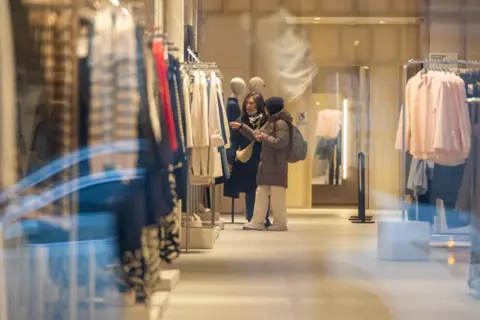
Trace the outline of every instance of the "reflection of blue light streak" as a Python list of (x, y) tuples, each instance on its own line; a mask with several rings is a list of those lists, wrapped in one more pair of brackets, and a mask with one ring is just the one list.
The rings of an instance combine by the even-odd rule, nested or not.
[(19, 204), (15, 204), (8, 207), (2, 222), (7, 224), (9, 220), (14, 221), (33, 211), (37, 210), (59, 199), (77, 191), (83, 189), (96, 185), (127, 180), (139, 179), (143, 177), (145, 170), (143, 169), (125, 169), (123, 170), (115, 170), (98, 173), (79, 178), (53, 188), (37, 196), (29, 195), (18, 199)]
[(13, 186), (0, 193), (0, 202), (4, 202), (13, 197), (17, 194), (31, 187), (52, 176), (73, 165), (90, 158), (103, 155), (121, 153), (137, 152), (139, 150), (145, 150), (149, 147), (147, 141), (141, 140), (125, 140), (123, 141), (116, 142), (109, 144), (105, 144), (98, 146), (85, 148), (58, 159), (39, 169), (23, 179)]

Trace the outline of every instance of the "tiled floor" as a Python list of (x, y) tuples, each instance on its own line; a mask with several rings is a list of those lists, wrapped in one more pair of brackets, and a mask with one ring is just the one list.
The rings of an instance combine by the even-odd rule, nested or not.
[(417, 263), (380, 262), (376, 258), (376, 225), (350, 225), (345, 216), (332, 214), (328, 216), (290, 218), (290, 232), (280, 233), (241, 231), (241, 225), (228, 226), (221, 235), (214, 250), (206, 252), (194, 252), (182, 256), (173, 267), (181, 269), (181, 281), (170, 297), (170, 306), (163, 320), (176, 320), (206, 319), (211, 320), (307, 320), (311, 319), (344, 320), (354, 319), (383, 320), (393, 319), (418, 320), (480, 319), (480, 301), (473, 300), (468, 294), (466, 282), (469, 251), (465, 249), (438, 249), (432, 250), (431, 262)]

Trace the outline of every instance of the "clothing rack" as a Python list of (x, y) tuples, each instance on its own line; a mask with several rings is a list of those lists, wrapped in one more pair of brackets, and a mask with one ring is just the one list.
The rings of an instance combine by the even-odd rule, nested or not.
[(192, 69), (211, 70), (216, 72), (218, 78), (223, 79), (223, 76), (218, 66), (215, 62), (202, 62), (197, 56), (191, 49), (192, 48), (188, 47), (187, 50), (190, 59), (186, 62), (183, 65), (186, 70)]
[[(205, 199), (205, 188), (210, 187), (210, 205), (211, 219), (209, 227), (213, 229), (215, 228), (216, 207), (215, 202), (215, 180), (205, 184), (196, 184), (192, 185), (191, 180), (191, 173), (189, 172), (187, 179), (187, 208), (185, 223), (185, 250), (188, 254), (190, 250), (190, 234), (191, 228), (190, 219), (195, 213), (198, 214), (199, 210), (199, 202)], [(223, 78), (218, 66), (215, 62), (202, 62), (189, 46), (187, 50), (189, 57), (188, 61), (183, 64), (184, 70), (188, 72), (192, 70), (207, 70), (214, 71), (219, 79)], [(187, 163), (191, 163), (191, 152), (188, 152), (187, 157)]]
[[(408, 72), (410, 68), (415, 65), (423, 65), (432, 66), (434, 69), (444, 65), (466, 65), (464, 66), (472, 65), (479, 66), (477, 69), (467, 69), (470, 70), (476, 70), (480, 68), (480, 61), (474, 60), (454, 60), (432, 59), (410, 59), (403, 67), (403, 90), (405, 90), (408, 80)], [(406, 116), (406, 112), (402, 112), (402, 151), (401, 162), (402, 160), (401, 169), (401, 215), (402, 221), (406, 221), (406, 214), (407, 210), (405, 201), (406, 197), (406, 176), (407, 171), (406, 164)], [(439, 220), (437, 216), (435, 227), (435, 231), (431, 235), (432, 240), (437, 241), (459, 242), (469, 241), (470, 237), (470, 234), (447, 234), (439, 232)], [(480, 103), (480, 98), (467, 98), (464, 100), (468, 103)], [(405, 91), (402, 92), (401, 99), (401, 106), (405, 107)], [(416, 197), (416, 204), (415, 205), (418, 217), (418, 201)], [(441, 67), (440, 69), (444, 70), (453, 71)], [(472, 142), (472, 148), (474, 145)]]

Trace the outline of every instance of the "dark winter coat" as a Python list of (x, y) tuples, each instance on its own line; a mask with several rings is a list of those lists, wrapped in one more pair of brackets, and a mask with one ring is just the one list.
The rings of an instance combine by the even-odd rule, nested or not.
[[(237, 130), (231, 130), (231, 148), (227, 149), (228, 163), (233, 166), (230, 179), (226, 181), (224, 188), (224, 195), (233, 198), (238, 198), (240, 193), (255, 192), (257, 186), (256, 177), (262, 148), (262, 144), (255, 141), (250, 160), (245, 163), (236, 160), (236, 151), (246, 148), (251, 142), (249, 139), (244, 136)], [(229, 105), (234, 103), (233, 98), (229, 98), (227, 105), (227, 116), (229, 121), (237, 121), (250, 128), (253, 130), (258, 128), (253, 128), (251, 124), (247, 121), (245, 117), (240, 117), (240, 114), (233, 112), (229, 113)], [(266, 123), (266, 116), (260, 123), (260, 127)], [(234, 110), (233, 104), (231, 110)], [(247, 111), (243, 110), (244, 114)]]
[[(270, 117), (267, 123), (260, 129), (262, 148), (258, 170), (256, 177), (257, 185), (288, 187), (288, 155), (290, 136), (290, 127), (293, 119), (287, 110), (283, 109), (281, 111)], [(256, 141), (255, 136), (255, 131), (250, 127), (243, 125), (239, 131), (247, 138), (252, 141)]]

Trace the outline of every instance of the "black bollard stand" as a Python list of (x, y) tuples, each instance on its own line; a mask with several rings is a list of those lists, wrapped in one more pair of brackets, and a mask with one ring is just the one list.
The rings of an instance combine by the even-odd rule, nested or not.
[(357, 162), (358, 186), (358, 212), (357, 216), (352, 216), (348, 219), (353, 223), (358, 224), (364, 224), (366, 223), (371, 224), (375, 222), (372, 216), (366, 216), (366, 202), (365, 197), (366, 199), (365, 186), (365, 154), (362, 152), (358, 153)]

